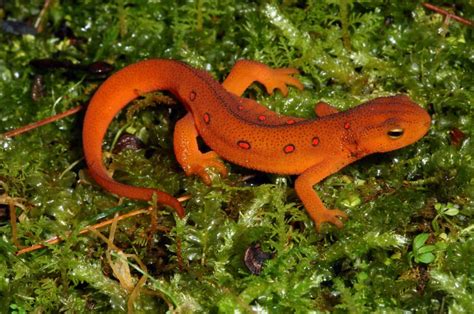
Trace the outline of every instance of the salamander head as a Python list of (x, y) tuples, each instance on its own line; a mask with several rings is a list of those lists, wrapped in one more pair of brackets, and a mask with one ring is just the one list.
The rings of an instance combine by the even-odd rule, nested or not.
[(427, 112), (408, 97), (403, 95), (397, 95), (397, 96), (377, 98), (353, 109), (353, 112), (356, 117), (358, 141), (365, 151), (374, 152), (385, 152), (398, 149), (414, 143), (425, 135), (429, 130), (431, 119)]

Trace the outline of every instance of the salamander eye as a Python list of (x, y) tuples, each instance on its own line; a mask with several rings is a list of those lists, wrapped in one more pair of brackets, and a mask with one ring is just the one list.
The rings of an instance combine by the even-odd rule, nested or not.
[(394, 139), (398, 139), (399, 138), (404, 134), (404, 130), (400, 128), (395, 128), (397, 129), (392, 129), (387, 132), (387, 134), (390, 138)]

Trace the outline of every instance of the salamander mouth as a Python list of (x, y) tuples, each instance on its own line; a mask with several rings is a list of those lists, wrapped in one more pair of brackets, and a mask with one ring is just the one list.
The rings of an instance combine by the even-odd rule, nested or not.
[(400, 128), (396, 128), (388, 131), (387, 134), (389, 137), (393, 139), (397, 139), (401, 137), (404, 133), (404, 129)]

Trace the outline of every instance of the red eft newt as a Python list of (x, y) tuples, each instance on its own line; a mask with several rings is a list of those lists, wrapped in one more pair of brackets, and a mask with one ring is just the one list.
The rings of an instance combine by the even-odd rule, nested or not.
[[(338, 209), (327, 209), (313, 189), (315, 184), (349, 164), (369, 154), (395, 150), (415, 142), (427, 133), (431, 120), (429, 114), (405, 95), (377, 98), (342, 113), (325, 103), (318, 103), (315, 107), (316, 119), (307, 119), (279, 115), (254, 101), (240, 96), (254, 81), (263, 84), (270, 95), (277, 88), (286, 96), (289, 84), (302, 90), (303, 86), (293, 75), (298, 71), (291, 68), (273, 69), (259, 62), (242, 60), (237, 62), (224, 82), (220, 84), (206, 72), (175, 60), (151, 59), (132, 64), (120, 70), (107, 79), (98, 89), (90, 101), (85, 117), (83, 131), (83, 142), (85, 157), (91, 177), (105, 189), (120, 196), (149, 201), (156, 194), (157, 201), (174, 208), (180, 217), (184, 217), (184, 209), (177, 199), (167, 193), (155, 189), (131, 186), (117, 182), (109, 176), (102, 159), (102, 142), (108, 126), (116, 114), (132, 100), (145, 93), (157, 90), (166, 90), (175, 95), (189, 112), (176, 123), (174, 134), (174, 149), (177, 160), (187, 175), (199, 175), (204, 183), (211, 184), (211, 178), (205, 169), (213, 167), (223, 176), (227, 176), (227, 169), (219, 157), (241, 166), (265, 172), (288, 175), (299, 175), (295, 182), (295, 190), (318, 229), (322, 223), (328, 222), (340, 227), (344, 226), (341, 220), (348, 216)], [(205, 153), (200, 152), (197, 141), (199, 135), (212, 150)]]

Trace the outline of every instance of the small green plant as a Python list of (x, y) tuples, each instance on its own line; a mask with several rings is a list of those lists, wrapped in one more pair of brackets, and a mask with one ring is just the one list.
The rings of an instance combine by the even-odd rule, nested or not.
[(437, 233), (439, 233), (441, 229), (440, 228), (439, 220), (442, 219), (446, 221), (452, 225), (456, 225), (447, 217), (452, 217), (456, 216), (459, 212), (459, 208), (458, 205), (448, 202), (447, 204), (437, 203), (433, 206), (437, 212), (437, 214), (433, 220), (432, 223), (433, 230)]
[(410, 263), (412, 259), (417, 263), (421, 263), (428, 264), (434, 261), (435, 257), (432, 252), (436, 249), (436, 245), (424, 245), (429, 237), (429, 233), (421, 233), (414, 238), (413, 243), (413, 249), (408, 255)]
[(11, 313), (12, 314), (26, 314), (25, 308), (24, 310), (21, 306), (19, 306), (16, 304), (12, 304), (10, 305)]

